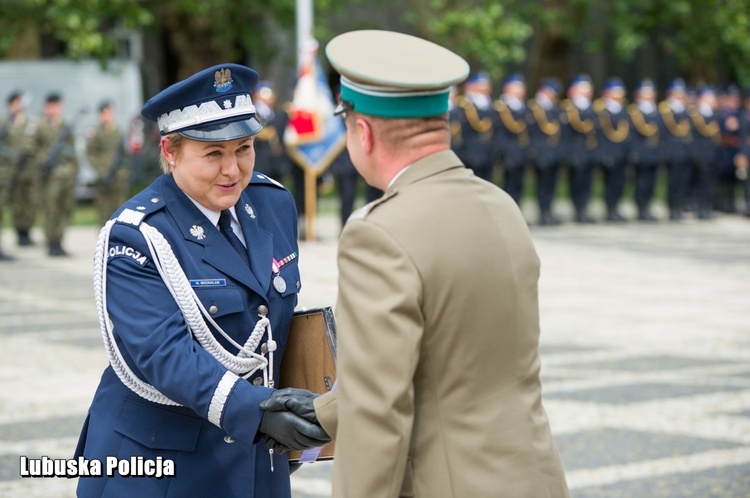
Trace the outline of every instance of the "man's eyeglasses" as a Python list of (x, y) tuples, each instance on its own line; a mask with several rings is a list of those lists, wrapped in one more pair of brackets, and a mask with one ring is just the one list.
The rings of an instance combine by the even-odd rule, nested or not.
[(352, 102), (344, 100), (340, 100), (338, 104), (333, 113), (336, 116), (341, 116), (345, 120), (347, 116), (347, 112), (354, 111), (354, 106)]

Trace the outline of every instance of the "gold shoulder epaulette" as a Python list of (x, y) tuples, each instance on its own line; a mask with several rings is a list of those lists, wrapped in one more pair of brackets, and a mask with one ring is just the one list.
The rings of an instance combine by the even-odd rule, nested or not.
[(510, 109), (503, 101), (498, 99), (493, 103), (493, 107), (498, 113), (503, 124), (506, 129), (515, 135), (518, 135), (522, 133), (526, 130), (526, 124), (523, 119), (516, 121), (513, 116)]
[(706, 123), (705, 119), (698, 109), (692, 106), (688, 109), (688, 113), (692, 120), (697, 131), (703, 136), (709, 138), (717, 138), (720, 134), (720, 129), (717, 121)]
[(560, 126), (559, 123), (554, 122), (550, 122), (547, 118), (545, 110), (533, 99), (528, 101), (528, 105), (532, 112), (533, 118), (536, 122), (540, 130), (547, 136), (553, 136), (557, 135), (559, 139)]
[(484, 134), (491, 132), (493, 123), (491, 118), (487, 116), (483, 118), (479, 117), (476, 107), (465, 98), (460, 103), (458, 99), (457, 100), (458, 105), (463, 108), (468, 122), (473, 129), (479, 133)]

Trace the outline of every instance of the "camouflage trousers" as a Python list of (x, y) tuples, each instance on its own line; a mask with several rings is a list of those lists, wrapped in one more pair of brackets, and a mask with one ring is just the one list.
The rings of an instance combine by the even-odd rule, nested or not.
[(102, 227), (115, 211), (129, 198), (130, 190), (130, 180), (129, 171), (122, 170), (117, 172), (112, 182), (106, 186), (99, 182), (96, 188), (95, 203), (100, 224)]
[(5, 210), (8, 205), (9, 200), (8, 193), (8, 188), (9, 176), (10, 168), (4, 165), (0, 165), (0, 228), (2, 227), (5, 220), (4, 217)]
[(61, 240), (65, 230), (71, 219), (76, 202), (75, 192), (76, 170), (68, 166), (62, 166), (54, 169), (45, 185), (43, 202), (45, 210), (45, 234), (47, 242), (56, 242)]
[(12, 212), (13, 224), (16, 229), (20, 231), (29, 231), (34, 224), (36, 217), (39, 196), (40, 184), (36, 168), (29, 165), (19, 172), (15, 172), (16, 177), (13, 190), (9, 194), (9, 201)]

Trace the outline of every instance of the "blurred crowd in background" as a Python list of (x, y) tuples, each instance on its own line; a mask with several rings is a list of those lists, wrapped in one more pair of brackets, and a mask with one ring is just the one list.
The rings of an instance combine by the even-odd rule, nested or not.
[[(475, 174), (502, 187), (517, 203), (534, 202), (538, 208), (529, 223), (549, 226), (568, 221), (583, 223), (631, 221), (621, 212), (623, 203), (635, 204), (638, 222), (657, 222), (652, 205), (663, 202), (671, 222), (688, 216), (710, 221), (717, 212), (750, 216), (750, 182), (747, 177), (750, 154), (750, 94), (735, 85), (689, 87), (679, 78), (660, 89), (648, 78), (629, 90), (618, 77), (608, 78), (597, 92), (589, 76), (583, 73), (566, 82), (545, 78), (530, 92), (522, 75), (514, 75), (493, 83), (487, 73), (477, 72), (452, 93), (449, 113), (453, 150)], [(54, 91), (46, 96), (40, 116), (26, 116), (23, 92), (16, 91), (7, 96), (7, 111), (0, 121), (0, 222), (13, 226), (19, 247), (36, 245), (30, 230), (41, 217), (49, 256), (65, 256), (62, 240), (80, 195), (79, 160), (70, 123), (63, 121), (63, 97)], [(130, 196), (157, 174), (158, 134), (136, 117), (128, 131), (116, 125), (114, 103), (105, 100), (98, 105), (98, 123), (86, 131), (85, 158), (96, 174), (88, 181), (100, 225)], [(304, 173), (285, 151), (283, 135), (288, 123), (287, 104), (278, 103), (273, 83), (263, 80), (254, 91), (253, 101), (267, 126), (256, 138), (256, 170), (282, 182), (293, 191), (300, 216), (305, 216)], [(337, 193), (341, 226), (359, 203), (374, 201), (382, 192), (363, 184), (345, 149), (319, 178), (319, 194)], [(594, 217), (590, 211), (591, 200), (600, 195), (606, 208), (604, 219)], [(573, 219), (562, 218), (554, 204), (564, 202), (572, 204)], [(0, 260), (13, 259), (0, 249)]]
[[(529, 182), (533, 181), (540, 225), (555, 225), (561, 222), (554, 209), (555, 199), (568, 196), (574, 207), (574, 221), (582, 223), (597, 222), (588, 211), (593, 192), (600, 190), (606, 209), (606, 222), (627, 222), (620, 209), (626, 193), (637, 208), (637, 219), (646, 222), (658, 221), (651, 208), (655, 201), (664, 201), (668, 208), (668, 220), (679, 221), (689, 214), (703, 220), (711, 219), (715, 212), (750, 214), (750, 192), (747, 179), (748, 159), (750, 155), (750, 96), (734, 85), (717, 88), (707, 85), (691, 89), (679, 78), (661, 90), (650, 80), (642, 80), (635, 88), (627, 89), (619, 77), (608, 78), (597, 93), (587, 74), (577, 75), (566, 84), (554, 79), (542, 79), (533, 93), (528, 92), (522, 76), (510, 76), (500, 83), (500, 98), (492, 99), (493, 83), (486, 74), (476, 73), (457, 91), (450, 111), (454, 150), (478, 176), (499, 183), (519, 204)], [(662, 199), (655, 198), (660, 181), (664, 183)], [(593, 188), (600, 178), (601, 189)]]

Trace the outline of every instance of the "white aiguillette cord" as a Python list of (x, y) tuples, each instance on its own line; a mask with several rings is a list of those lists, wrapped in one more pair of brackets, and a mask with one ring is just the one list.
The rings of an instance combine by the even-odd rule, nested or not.
[[(263, 369), (265, 387), (273, 387), (273, 356), (277, 346), (272, 336), (270, 320), (262, 314), (245, 344), (241, 345), (232, 339), (211, 317), (196, 294), (167, 241), (159, 231), (145, 223), (140, 223), (139, 228), (148, 246), (154, 263), (166, 286), (180, 309), (189, 331), (198, 343), (209, 352), (228, 370), (246, 380), (259, 369)], [(180, 405), (134, 374), (124, 359), (116, 343), (114, 335), (114, 325), (109, 318), (106, 302), (106, 279), (110, 232), (116, 220), (110, 220), (103, 227), (98, 238), (94, 266), (94, 280), (95, 296), (104, 344), (111, 365), (123, 384), (140, 396), (155, 403), (176, 406)], [(210, 323), (227, 341), (239, 350), (239, 354), (233, 355), (221, 345), (209, 328), (206, 322)], [(261, 354), (254, 352), (267, 330), (269, 340), (263, 345)]]

